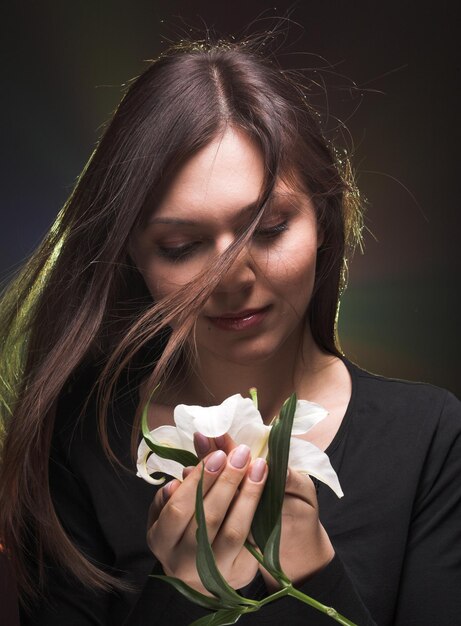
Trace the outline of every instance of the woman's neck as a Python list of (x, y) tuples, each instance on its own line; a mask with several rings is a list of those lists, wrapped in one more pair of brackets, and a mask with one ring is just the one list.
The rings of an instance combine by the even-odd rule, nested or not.
[(336, 358), (321, 351), (312, 338), (310, 332), (306, 331), (302, 337), (296, 336), (287, 341), (281, 350), (269, 358), (257, 363), (236, 363), (221, 359), (210, 353), (199, 353), (196, 365), (189, 370), (186, 377), (182, 373), (182, 382), (172, 394), (169, 403), (173, 404), (182, 403), (206, 406), (219, 404), (226, 398), (237, 393), (247, 398), (251, 387), (257, 387), (259, 409), (265, 421), (269, 422), (279, 412), (284, 400), (296, 391), (299, 398), (315, 401), (321, 390), (326, 371)]

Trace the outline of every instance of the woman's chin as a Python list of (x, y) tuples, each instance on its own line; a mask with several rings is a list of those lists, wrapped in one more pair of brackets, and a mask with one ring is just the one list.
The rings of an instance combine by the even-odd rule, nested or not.
[(213, 345), (206, 352), (212, 359), (218, 361), (222, 366), (226, 364), (247, 367), (257, 367), (277, 361), (277, 368), (283, 368), (286, 358), (291, 351), (283, 349), (284, 345), (279, 342), (265, 340), (262, 338), (258, 340), (237, 342), (230, 345), (220, 347)]

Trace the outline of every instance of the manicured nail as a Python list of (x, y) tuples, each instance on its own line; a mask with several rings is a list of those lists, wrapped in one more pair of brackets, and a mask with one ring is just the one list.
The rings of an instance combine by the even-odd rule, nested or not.
[(266, 463), (265, 459), (261, 458), (257, 458), (253, 463), (251, 467), (249, 477), (252, 482), (260, 482), (263, 478), (265, 474), (266, 468)]
[(236, 448), (232, 451), (231, 462), (230, 460), (232, 466), (239, 469), (244, 467), (248, 460), (250, 455), (250, 449), (246, 444), (241, 444)]
[(199, 432), (195, 432), (193, 436), (194, 444), (196, 450), (200, 457), (204, 457), (210, 452), (211, 446), (208, 438)]
[(225, 452), (221, 450), (217, 450), (206, 460), (205, 466), (208, 471), (215, 472), (219, 470), (224, 464), (227, 458)]
[(215, 438), (215, 443), (217, 447), (222, 449), (225, 445), (226, 439), (225, 435), (223, 435)]

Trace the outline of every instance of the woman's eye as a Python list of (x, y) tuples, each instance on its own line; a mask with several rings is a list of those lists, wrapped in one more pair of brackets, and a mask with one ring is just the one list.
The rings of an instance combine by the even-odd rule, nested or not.
[[(197, 253), (203, 241), (196, 240), (180, 245), (167, 245), (159, 243), (157, 245), (158, 254), (165, 259), (174, 262), (179, 262), (184, 261), (196, 253)], [(287, 219), (279, 223), (269, 227), (259, 227), (254, 233), (254, 238), (261, 241), (268, 241), (276, 238), (286, 231), (288, 228), (288, 219)]]
[(178, 246), (172, 246), (158, 245), (157, 248), (160, 255), (164, 258), (168, 260), (175, 261), (180, 261), (184, 260), (195, 252), (198, 247), (201, 243), (198, 241), (194, 241), (192, 242)]
[(275, 238), (288, 230), (288, 220), (285, 220), (275, 225), (270, 227), (261, 227), (255, 230), (254, 237), (259, 239), (268, 240)]

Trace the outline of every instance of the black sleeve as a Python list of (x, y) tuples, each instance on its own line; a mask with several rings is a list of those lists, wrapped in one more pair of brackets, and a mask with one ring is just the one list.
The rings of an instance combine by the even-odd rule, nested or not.
[(458, 626), (461, 622), (461, 434), (461, 404), (452, 394), (447, 393), (446, 401), (422, 471), (420, 486), (414, 506), (412, 520), (400, 585), (400, 589), (394, 622), (395, 626), (427, 626), (440, 623), (446, 626)]
[[(124, 626), (144, 626), (154, 614), (156, 626), (187, 626), (195, 620), (208, 614), (207, 610), (191, 603), (168, 583), (150, 577), (145, 587)], [(298, 588), (303, 592), (328, 607), (332, 607), (359, 626), (376, 626), (367, 609), (359, 597), (338, 556), (335, 556), (329, 565)], [(242, 616), (238, 623), (244, 625), (278, 626), (282, 623), (288, 623), (292, 626), (330, 626), (334, 623), (331, 617), (294, 598), (285, 597), (264, 606), (256, 612)], [(261, 599), (268, 595), (262, 576), (257, 576), (253, 582), (240, 593), (254, 599)], [(158, 563), (152, 574), (163, 574), (161, 567)]]
[[(23, 610), (21, 614), (21, 626), (60, 626), (65, 623), (74, 626), (104, 626), (108, 624), (111, 594), (97, 593), (85, 588), (69, 573), (47, 559), (46, 564), (47, 585), (44, 595), (29, 611)], [(62, 524), (74, 542), (84, 554), (91, 557), (92, 562), (106, 566), (113, 561), (113, 556), (90, 505), (87, 495), (72, 470), (55, 460), (55, 468), (50, 470), (51, 486), (56, 509)]]
[[(131, 589), (108, 592), (97, 592), (81, 584), (77, 578), (47, 557), (45, 561), (47, 584), (43, 597), (27, 611), (22, 609), (21, 626), (116, 626), (121, 624), (131, 609), (155, 561), (146, 543), (146, 524), (148, 508), (156, 490), (134, 475), (134, 470), (130, 472), (110, 462), (101, 448), (97, 431), (95, 410), (90, 405), (81, 421), (77, 421), (75, 407), (85, 399), (86, 387), (63, 399), (60, 404), (53, 439), (49, 470), (50, 491), (56, 512), (64, 529), (76, 547), (95, 565), (130, 585)], [(135, 405), (128, 396), (119, 403), (110, 416), (109, 431), (112, 448), (123, 463), (133, 465), (129, 449), (131, 426)]]
[[(375, 624), (358, 594), (339, 557), (336, 554), (332, 561), (322, 570), (310, 578), (298, 587), (300, 591), (328, 607), (332, 607), (339, 613), (359, 626), (374, 626)], [(304, 626), (309, 623), (315, 626), (332, 626), (335, 622), (327, 615), (310, 606), (303, 603), (297, 599), (288, 597), (267, 605), (261, 610), (261, 624), (268, 624), (279, 625), (285, 621), (292, 626)]]

